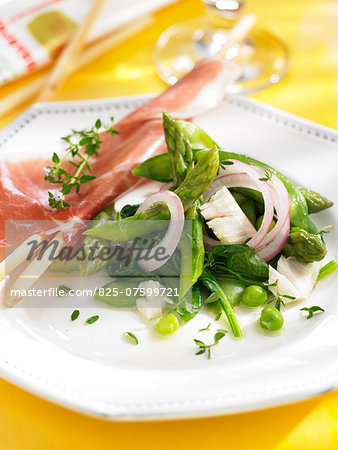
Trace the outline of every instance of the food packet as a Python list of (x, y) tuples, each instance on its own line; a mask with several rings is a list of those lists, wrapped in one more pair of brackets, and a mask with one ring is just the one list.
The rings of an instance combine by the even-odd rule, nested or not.
[[(6, 0), (0, 4), (0, 85), (33, 71), (49, 63), (58, 56), (79, 23), (83, 20), (91, 5), (91, 0)], [(101, 12), (88, 36), (87, 42), (94, 41), (118, 27), (125, 25), (132, 20), (157, 9), (171, 2), (172, 0), (123, 0), (106, 0)]]

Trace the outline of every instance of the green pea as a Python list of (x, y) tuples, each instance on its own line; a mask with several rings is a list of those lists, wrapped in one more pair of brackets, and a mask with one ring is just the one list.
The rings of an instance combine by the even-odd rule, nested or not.
[(260, 318), (260, 323), (261, 327), (267, 330), (272, 331), (276, 331), (281, 329), (283, 325), (284, 321), (283, 317), (280, 311), (274, 307), (270, 306), (267, 306), (262, 310)]
[[(261, 227), (263, 219), (264, 216), (262, 215), (263, 216), (259, 216), (256, 222), (256, 228), (257, 230)], [(272, 221), (268, 231), (271, 231), (275, 226), (275, 222), (273, 219)]]
[(261, 287), (257, 285), (252, 285), (245, 288), (241, 295), (241, 301), (247, 306), (252, 307), (256, 307), (261, 305), (265, 303), (267, 299), (267, 291)]
[(179, 321), (176, 316), (172, 313), (170, 313), (163, 316), (159, 319), (159, 320), (157, 324), (157, 331), (162, 334), (169, 334), (175, 331), (179, 328)]

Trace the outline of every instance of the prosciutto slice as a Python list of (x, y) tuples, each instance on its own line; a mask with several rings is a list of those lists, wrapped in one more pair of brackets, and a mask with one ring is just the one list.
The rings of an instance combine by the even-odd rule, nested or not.
[(158, 97), (151, 100), (121, 120), (116, 126), (121, 134), (113, 135), (107, 132), (101, 134), (102, 143), (99, 149), (99, 155), (91, 158), (92, 174), (97, 177), (89, 183), (82, 185), (80, 193), (76, 194), (74, 189), (65, 199), (71, 206), (62, 210), (54, 210), (49, 207), (47, 192), (59, 187), (44, 180), (44, 168), (52, 161), (41, 159), (28, 159), (18, 162), (10, 162), (0, 158), (0, 250), (5, 244), (4, 220), (71, 220), (75, 219), (86, 220), (91, 219), (96, 213), (116, 199), (120, 195), (135, 185), (135, 178), (131, 174), (132, 169), (147, 158), (165, 151), (165, 146), (160, 115), (163, 110), (169, 111), (180, 117), (190, 117), (197, 113), (215, 106), (222, 101), (228, 85), (238, 74), (231, 63), (214, 59), (204, 59), (198, 63), (192, 71)]

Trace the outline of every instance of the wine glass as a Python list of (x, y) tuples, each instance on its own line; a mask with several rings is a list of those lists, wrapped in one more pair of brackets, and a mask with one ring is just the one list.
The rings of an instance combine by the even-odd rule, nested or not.
[[(156, 69), (160, 77), (169, 84), (173, 84), (188, 71), (192, 69), (195, 63), (202, 57), (219, 56), (224, 53), (227, 59), (237, 62), (241, 67), (241, 74), (236, 83), (229, 87), (229, 93), (250, 93), (276, 83), (287, 73), (289, 57), (287, 49), (282, 41), (278, 37), (267, 30), (254, 26), (242, 41), (227, 48), (227, 44), (231, 30), (242, 16), (246, 0), (202, 0), (205, 5), (205, 16), (174, 24), (162, 33), (156, 44), (154, 56)], [(222, 48), (226, 48), (226, 52), (222, 52)]]

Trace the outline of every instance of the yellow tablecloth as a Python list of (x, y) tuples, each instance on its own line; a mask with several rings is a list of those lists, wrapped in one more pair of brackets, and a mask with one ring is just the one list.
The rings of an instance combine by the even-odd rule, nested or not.
[[(279, 449), (338, 449), (338, 392), (296, 404), (253, 413), (206, 419), (151, 423), (110, 423), (90, 418), (71, 412), (40, 399), (4, 381), (0, 381), (0, 450), (22, 449), (26, 450), (81, 449), (105, 448), (118, 449), (195, 449)], [(291, 68), (286, 78), (279, 84), (254, 95), (255, 98), (330, 127), (337, 127), (338, 120), (337, 101), (337, 3), (333, 0), (251, 0), (248, 9), (257, 13), (261, 23), (279, 33), (288, 45), (291, 53)], [(120, 45), (68, 80), (56, 100), (67, 100), (116, 96), (161, 91), (165, 86), (155, 74), (152, 61), (152, 51), (154, 43), (162, 30), (172, 23), (200, 14), (203, 9), (197, 0), (185, 0), (177, 3), (157, 13), (155, 22), (140, 34)], [(1, 88), (1, 96), (13, 91), (33, 79), (34, 75)], [(0, 126), (5, 125), (21, 111), (18, 110), (0, 119)]]

